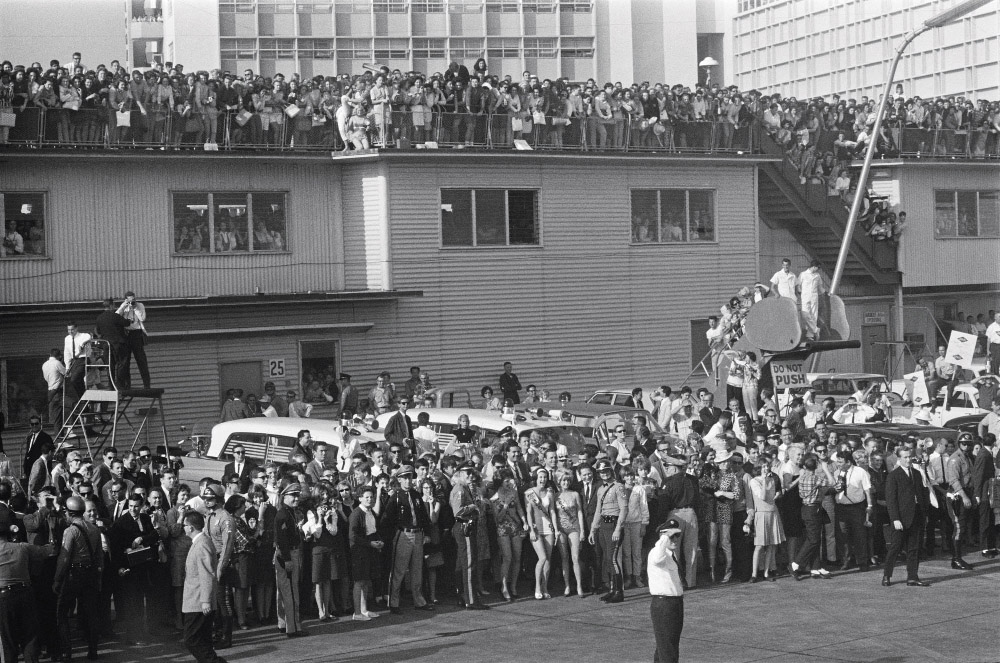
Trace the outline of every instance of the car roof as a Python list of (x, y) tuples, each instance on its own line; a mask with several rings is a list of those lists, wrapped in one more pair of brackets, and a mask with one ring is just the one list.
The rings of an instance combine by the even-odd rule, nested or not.
[(309, 430), (315, 440), (330, 441), (339, 436), (337, 429), (340, 423), (330, 420), (306, 418), (272, 417), (253, 417), (223, 422), (215, 425), (212, 429), (211, 442), (208, 453), (209, 456), (218, 456), (227, 440), (235, 433), (245, 433), (269, 435), (297, 438), (298, 432), (304, 429)]
[[(525, 407), (523, 403), (514, 407), (520, 411), (536, 409), (540, 408), (551, 412), (555, 411), (566, 412), (572, 415), (597, 417), (611, 413), (616, 413), (620, 412), (642, 414), (649, 417), (649, 412), (641, 408), (637, 408), (610, 404), (595, 404), (570, 402), (564, 406), (558, 403), (546, 404), (531, 404), (536, 407)], [(550, 405), (553, 407), (542, 407), (545, 405)]]
[(899, 437), (913, 435), (920, 437), (944, 437), (949, 438), (953, 437), (958, 433), (953, 429), (949, 428), (908, 423), (879, 422), (875, 423), (833, 424), (827, 427), (830, 431), (853, 433), (851, 432), (861, 433), (869, 431), (876, 435), (895, 436)]
[[(410, 418), (415, 422), (420, 413), (425, 412), (429, 414), (431, 422), (440, 423), (447, 423), (451, 422), (457, 427), (460, 415), (468, 416), (471, 427), (493, 431), (498, 431), (512, 425), (519, 433), (524, 430), (534, 428), (573, 425), (568, 422), (559, 421), (548, 418), (541, 419), (527, 418), (513, 423), (493, 411), (479, 410), (467, 408), (422, 408), (407, 411)], [(377, 417), (380, 430), (394, 413), (385, 413)]]
[(853, 380), (868, 379), (877, 379), (885, 381), (887, 380), (886, 376), (881, 374), (867, 373), (807, 373), (807, 379), (813, 381), (825, 378)]

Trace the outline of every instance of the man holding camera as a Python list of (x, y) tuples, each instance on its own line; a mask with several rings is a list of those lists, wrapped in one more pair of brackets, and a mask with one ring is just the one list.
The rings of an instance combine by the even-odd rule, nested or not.
[(861, 572), (868, 572), (870, 559), (867, 555), (867, 529), (870, 525), (875, 503), (870, 474), (863, 468), (857, 466), (853, 454), (849, 449), (838, 453), (842, 464), (837, 476), (835, 506), (836, 519), (843, 535), (846, 546), (842, 560), (841, 570), (848, 570), (851, 566), (850, 558), (853, 554)]
[[(144, 323), (146, 319), (146, 311), (144, 305), (136, 300), (136, 294), (132, 291), (126, 291), (124, 300), (117, 310), (117, 314), (126, 319), (129, 323), (126, 329), (127, 348), (129, 356), (134, 358), (144, 386), (147, 390), (150, 386), (150, 376), (147, 359), (144, 348), (147, 334)], [(125, 364), (130, 374), (130, 361), (127, 357)]]

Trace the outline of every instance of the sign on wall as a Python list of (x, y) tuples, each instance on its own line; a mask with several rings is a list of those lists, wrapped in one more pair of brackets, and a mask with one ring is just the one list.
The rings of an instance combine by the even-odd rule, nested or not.
[(282, 359), (268, 359), (268, 378), (281, 378), (285, 376), (285, 359), (281, 358)]
[(868, 325), (882, 325), (887, 324), (887, 314), (884, 312), (874, 312), (866, 311), (863, 315), (863, 324)]

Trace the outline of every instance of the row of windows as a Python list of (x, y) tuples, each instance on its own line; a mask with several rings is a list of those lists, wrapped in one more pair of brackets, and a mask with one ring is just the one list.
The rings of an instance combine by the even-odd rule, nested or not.
[(443, 38), (333, 38), (222, 38), (220, 42), (221, 58), (225, 60), (255, 60), (259, 57), (265, 60), (284, 59), (293, 60), (297, 57), (303, 59), (377, 60), (407, 60), (411, 53), (416, 59), (475, 58), (483, 56), (490, 58), (584, 58), (593, 59), (595, 50), (593, 37), (495, 37), (485, 38), (454, 37), (449, 39)]
[(282, 192), (197, 193), (175, 192), (173, 196), (173, 240), (174, 254), (218, 254), (287, 251), (286, 194)]
[(408, 9), (415, 13), (469, 13), (493, 12), (500, 13), (553, 13), (559, 11), (570, 13), (591, 13), (593, 9), (593, 0), (484, 0), (398, 0), (339, 0), (335, 2), (326, 1), (298, 0), (294, 2), (275, 2), (248, 0), (227, 0), (220, 3), (220, 14), (277, 14), (306, 13), (352, 13), (356, 14), (383, 13), (407, 13)]
[(952, 190), (936, 190), (934, 215), (935, 223), (935, 237), (940, 238), (965, 237), (982, 237), (993, 238), (1000, 237), (1000, 191)]

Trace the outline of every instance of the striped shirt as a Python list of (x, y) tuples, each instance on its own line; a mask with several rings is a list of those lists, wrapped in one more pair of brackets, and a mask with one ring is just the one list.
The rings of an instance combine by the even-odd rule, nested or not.
[(825, 475), (816, 472), (803, 469), (800, 475), (798, 485), (799, 491), (803, 504), (808, 505), (813, 505), (822, 501), (822, 493), (821, 489), (830, 485)]

